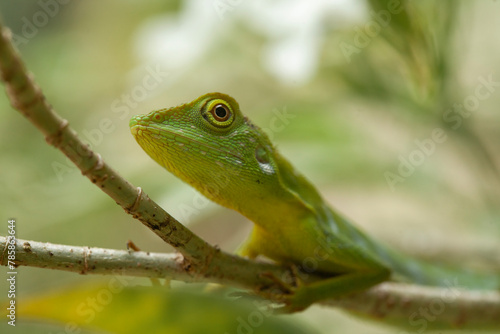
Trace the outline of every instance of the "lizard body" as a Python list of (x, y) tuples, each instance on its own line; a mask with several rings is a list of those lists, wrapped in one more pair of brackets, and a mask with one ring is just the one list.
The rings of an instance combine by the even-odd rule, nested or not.
[(460, 286), (476, 289), (498, 289), (500, 285), (499, 277), (459, 271), (413, 259), (388, 248), (368, 237), (329, 206), (311, 183), (290, 164), (274, 147), (266, 134), (241, 113), (238, 103), (228, 95), (217, 93), (209, 93), (191, 102), (174, 108), (157, 110), (145, 115), (134, 116), (130, 122), (131, 131), (138, 143), (156, 162), (215, 202), (239, 212), (251, 220), (255, 225), (251, 235), (240, 251), (241, 255), (253, 258), (261, 254), (280, 263), (293, 263), (302, 268), (306, 268), (314, 258), (314, 271), (326, 275), (326, 280), (299, 287), (292, 299), (295, 308), (303, 308), (316, 301), (358, 291), (392, 278), (402, 277), (413, 282), (426, 285), (445, 286), (457, 278)]

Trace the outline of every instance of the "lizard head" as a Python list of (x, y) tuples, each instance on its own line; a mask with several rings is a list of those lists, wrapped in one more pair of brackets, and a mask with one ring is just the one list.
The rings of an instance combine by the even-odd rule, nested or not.
[(208, 93), (191, 102), (174, 108), (157, 110), (145, 115), (134, 116), (130, 121), (130, 129), (136, 140), (149, 156), (173, 174), (194, 187), (208, 198), (224, 206), (241, 211), (253, 201), (257, 204), (260, 198), (265, 202), (264, 193), (267, 198), (279, 189), (278, 170), (279, 157), (265, 133), (243, 116), (237, 102), (230, 96), (219, 93)]

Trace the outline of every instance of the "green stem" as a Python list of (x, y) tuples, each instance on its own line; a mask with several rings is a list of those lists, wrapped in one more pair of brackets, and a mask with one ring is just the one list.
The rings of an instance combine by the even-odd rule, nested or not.
[[(423, 332), (424, 328), (474, 328), (495, 328), (500, 318), (500, 293), (496, 292), (479, 293), (460, 289), (451, 282), (448, 288), (435, 288), (391, 282), (386, 282), (363, 292), (323, 302), (323, 304), (342, 308), (373, 318), (383, 319), (385, 322), (408, 328), (413, 332)], [(122, 275), (138, 277), (146, 277), (167, 278), (189, 282), (219, 283), (250, 288), (256, 291), (268, 283), (263, 275), (252, 275), (248, 280), (240, 281), (238, 277), (227, 271), (216, 271), (203, 275), (201, 269), (197, 267), (190, 272), (186, 271), (178, 254), (169, 254), (142, 252), (62, 245), (17, 239), (15, 247), (15, 266), (28, 266), (74, 272), (81, 274)], [(252, 262), (245, 264), (251, 272), (272, 274), (276, 277), (286, 277), (290, 274), (287, 269), (272, 264)], [(0, 235), (0, 254), (6, 254), (7, 238)], [(6, 257), (0, 255), (0, 265), (7, 265)]]
[[(256, 288), (260, 286), (268, 285), (269, 281), (260, 275), (249, 275), (251, 279), (242, 279), (237, 275), (229, 274), (225, 271), (213, 271), (207, 275), (203, 275), (202, 267), (194, 267), (187, 270), (180, 254), (176, 253), (158, 253), (139, 251), (118, 250), (93, 247), (72, 246), (40, 242), (31, 240), (15, 239), (15, 260), (13, 261), (15, 266), (26, 266), (66, 271), (81, 274), (112, 275), (119, 275), (154, 278), (166, 278), (189, 282), (207, 282), (223, 284), (229, 284), (246, 288)], [(287, 269), (267, 263), (252, 262), (246, 264), (254, 272), (267, 272), (280, 277), (287, 274)], [(8, 237), (0, 236), (0, 265), (6, 266), (10, 264), (7, 260), (7, 246), (12, 243)]]

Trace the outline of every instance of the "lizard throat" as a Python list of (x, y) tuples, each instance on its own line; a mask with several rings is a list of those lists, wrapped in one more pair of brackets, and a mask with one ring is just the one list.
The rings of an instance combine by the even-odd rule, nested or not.
[(202, 155), (209, 155), (226, 158), (239, 165), (243, 164), (243, 159), (240, 153), (238, 152), (228, 150), (221, 146), (212, 145), (209, 143), (193, 138), (192, 134), (187, 133), (182, 129), (170, 127), (168, 125), (162, 124), (161, 126), (154, 123), (147, 124), (141, 123), (136, 121), (135, 123), (131, 122), (131, 132), (139, 143), (143, 140), (152, 141), (167, 149), (167, 151), (177, 151), (181, 154), (189, 154), (190, 149), (195, 149)]

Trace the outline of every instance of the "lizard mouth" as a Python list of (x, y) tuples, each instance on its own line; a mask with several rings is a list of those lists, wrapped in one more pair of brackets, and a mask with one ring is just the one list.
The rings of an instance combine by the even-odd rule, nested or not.
[[(239, 152), (232, 151), (228, 150), (221, 146), (217, 146), (197, 139), (194, 135), (179, 128), (170, 126), (164, 123), (160, 125), (156, 123), (151, 122), (147, 115), (141, 115), (132, 118), (129, 123), (131, 132), (138, 142), (144, 139), (151, 141), (155, 141), (168, 150), (181, 151), (189, 155), (191, 151), (196, 149), (197, 152), (205, 156), (209, 154), (215, 156), (228, 158), (238, 164), (243, 164), (243, 158)], [(198, 136), (203, 139), (203, 134)]]
[(133, 117), (129, 122), (129, 124), (130, 130), (133, 136), (136, 137), (138, 133), (139, 129), (139, 123), (137, 119), (137, 117)]

